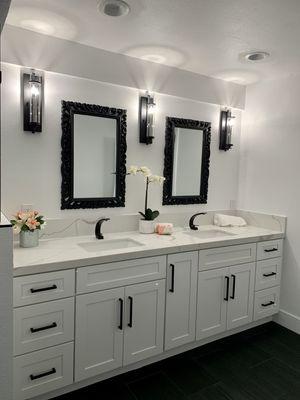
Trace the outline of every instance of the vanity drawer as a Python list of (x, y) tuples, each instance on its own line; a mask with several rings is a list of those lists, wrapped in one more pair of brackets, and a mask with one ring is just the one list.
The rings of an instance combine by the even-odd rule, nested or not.
[(257, 245), (257, 260), (262, 260), (272, 258), (280, 257), (282, 256), (283, 248), (283, 241), (284, 240), (280, 239), (278, 240), (259, 242)]
[(249, 263), (255, 261), (256, 255), (256, 244), (254, 243), (252, 244), (247, 244), (215, 248), (204, 250), (200, 250), (199, 255), (199, 271), (229, 266), (239, 264), (245, 263)]
[(278, 312), (279, 310), (280, 287), (279, 286), (267, 289), (261, 291), (255, 292), (254, 309), (254, 320), (258, 320), (265, 317), (270, 316)]
[(14, 359), (14, 400), (21, 400), (28, 399), (33, 397), (62, 387), (71, 384), (73, 381), (73, 343), (68, 343), (62, 345), (16, 357)]
[(72, 270), (61, 271), (31, 275), (27, 276), (17, 277), (13, 279), (14, 283), (14, 307), (22, 306), (67, 297), (74, 295), (75, 285), (75, 272), (72, 268)]
[(90, 267), (82, 267), (77, 270), (77, 293), (81, 293), (90, 292), (143, 282), (166, 278), (166, 256), (160, 256), (158, 257), (153, 257), (126, 261), (99, 265)]
[(67, 342), (73, 340), (74, 336), (74, 297), (65, 299), (18, 308), (14, 309), (14, 354), (18, 355)]
[(257, 262), (256, 275), (255, 290), (260, 290), (280, 285), (281, 277), (282, 262), (282, 258), (273, 258)]

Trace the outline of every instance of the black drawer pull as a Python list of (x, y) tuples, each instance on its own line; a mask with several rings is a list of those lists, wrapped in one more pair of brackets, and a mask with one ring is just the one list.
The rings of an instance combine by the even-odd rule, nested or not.
[(278, 248), (273, 248), (269, 249), (264, 249), (264, 252), (268, 252), (267, 253), (271, 252), (278, 251)]
[(276, 303), (273, 301), (269, 301), (268, 303), (264, 303), (260, 305), (263, 307), (267, 307)]
[(230, 298), (233, 299), (235, 298), (236, 282), (236, 276), (232, 274), (231, 276), (233, 280), (232, 294), (231, 294)]
[(121, 298), (119, 298), (120, 310), (120, 318), (118, 328), (121, 330), (123, 330), (123, 299)]
[(170, 264), (171, 272), (171, 288), (169, 289), (169, 293), (170, 292), (174, 293), (175, 289), (175, 268), (174, 264)]
[(132, 328), (133, 326), (133, 297), (129, 296), (128, 297), (130, 304), (129, 318), (128, 327)]
[(45, 326), (37, 328), (30, 328), (31, 333), (34, 333), (39, 332), (45, 330), (51, 329), (57, 327), (57, 323), (55, 322), (52, 323), (52, 324)]
[(30, 379), (33, 380), (39, 379), (49, 375), (55, 374), (57, 369), (53, 368), (51, 370), (41, 373), (37, 375), (33, 375), (33, 374), (30, 375)]
[(57, 285), (55, 284), (52, 285), (52, 286), (41, 288), (31, 288), (30, 291), (32, 293), (36, 293), (46, 291), (53, 290), (57, 289)]
[(229, 284), (230, 280), (228, 276), (225, 276), (226, 284), (226, 293), (224, 299), (226, 301), (230, 300), (229, 299)]
[(262, 275), (265, 277), (270, 277), (278, 274), (275, 272), (269, 272), (271, 273), (266, 273)]

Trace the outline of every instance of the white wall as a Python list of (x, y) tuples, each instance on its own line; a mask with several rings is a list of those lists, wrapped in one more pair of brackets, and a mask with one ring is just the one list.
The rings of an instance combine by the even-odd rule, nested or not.
[[(165, 137), (165, 116), (190, 118), (212, 122), (211, 164), (209, 181), (208, 204), (204, 206), (177, 206), (181, 211), (186, 210), (190, 211), (202, 209), (229, 209), (231, 200), (236, 200), (238, 187), (239, 146), (240, 126), (240, 111), (236, 110), (237, 124), (234, 135), (234, 148), (229, 152), (219, 151), (218, 147), (219, 135), (218, 135), (220, 107), (216, 105), (198, 102), (168, 95), (156, 95), (158, 110), (156, 117), (155, 139), (152, 145), (139, 144), (138, 114), (139, 90), (55, 73), (45, 73), (45, 108), (43, 130), (41, 134), (24, 133), (22, 127), (22, 111), (20, 99), (20, 67), (3, 63), (3, 78), (2, 97), (6, 100), (2, 102), (2, 149), (3, 157), (2, 186), (3, 208), (7, 215), (11, 215), (23, 204), (32, 204), (48, 218), (65, 218), (69, 216), (89, 215), (89, 210), (60, 211), (60, 177), (61, 99), (118, 107), (127, 109), (128, 116), (127, 131), (127, 164), (147, 165), (157, 174), (163, 174), (164, 145)], [(142, 177), (127, 176), (126, 207), (106, 210), (97, 210), (99, 214), (113, 215), (123, 213), (135, 213), (143, 207), (143, 184)], [(152, 185), (149, 206), (165, 211), (175, 212), (174, 206), (161, 206), (162, 187)]]
[(299, 106), (300, 76), (293, 76), (286, 79), (261, 83), (247, 87), (246, 110), (243, 116), (241, 147), (241, 170), (239, 186), (239, 196), (238, 207), (246, 209), (284, 215), (288, 216), (287, 235), (285, 243), (283, 278), (282, 283), (281, 309), (285, 311), (286, 318), (293, 318), (286, 313), (294, 315), (299, 318), (298, 325), (300, 333), (300, 238), (299, 234), (300, 218), (300, 117)]

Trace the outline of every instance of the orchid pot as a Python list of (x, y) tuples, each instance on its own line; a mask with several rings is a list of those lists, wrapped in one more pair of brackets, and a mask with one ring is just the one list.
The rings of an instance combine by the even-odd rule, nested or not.
[(145, 203), (144, 212), (138, 212), (143, 218), (139, 222), (139, 232), (145, 234), (150, 234), (155, 232), (155, 224), (154, 220), (159, 216), (159, 211), (148, 208), (148, 199), (149, 185), (152, 183), (156, 183), (163, 184), (165, 178), (157, 175), (153, 175), (148, 167), (143, 167), (131, 166), (128, 171), (128, 175), (135, 175), (140, 172), (146, 179), (145, 180), (146, 184), (145, 189)]
[(155, 221), (150, 221), (142, 219), (140, 219), (139, 222), (139, 232), (143, 234), (151, 234), (155, 232)]

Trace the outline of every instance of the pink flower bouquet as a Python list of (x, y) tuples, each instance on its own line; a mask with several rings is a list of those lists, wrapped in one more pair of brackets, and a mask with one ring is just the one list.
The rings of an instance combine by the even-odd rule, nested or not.
[(26, 212), (19, 211), (10, 222), (11, 222), (13, 226), (13, 230), (15, 234), (19, 234), (21, 232), (28, 232), (26, 231), (35, 232), (33, 231), (38, 230), (42, 229), (43, 225), (45, 225), (45, 221), (43, 216), (38, 213), (40, 212), (36, 211), (32, 211)]

